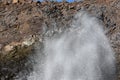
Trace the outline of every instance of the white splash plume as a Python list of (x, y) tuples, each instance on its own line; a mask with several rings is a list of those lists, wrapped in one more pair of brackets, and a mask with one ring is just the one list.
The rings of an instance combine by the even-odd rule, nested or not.
[(61, 33), (50, 38), (46, 38), (44, 44), (44, 51), (45, 56), (43, 60), (40, 59), (41, 56), (38, 56), (42, 53), (40, 51), (36, 52), (38, 53), (37, 59), (36, 57), (37, 63), (38, 64), (34, 65), (35, 69), (28, 78), (28, 80), (112, 80), (114, 79), (115, 71), (115, 60), (114, 53), (111, 48), (109, 42), (106, 37), (102, 28), (104, 28), (103, 27), (96, 18), (88, 14), (87, 12), (83, 11), (75, 15), (71, 28), (63, 33)]

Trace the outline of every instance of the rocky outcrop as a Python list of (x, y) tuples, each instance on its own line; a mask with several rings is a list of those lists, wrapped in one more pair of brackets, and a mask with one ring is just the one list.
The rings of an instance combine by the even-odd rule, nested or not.
[[(116, 53), (118, 72), (117, 72), (119, 76), (120, 75), (120, 71), (119, 73), (120, 67), (120, 20), (120, 1), (118, 0), (86, 0), (82, 2), (78, 2), (70, 3), (63, 2), (59, 3), (55, 2), (41, 2), (43, 3), (38, 2), (34, 2), (30, 1), (30, 2), (19, 0), (4, 0), (4, 2), (1, 1), (0, 4), (0, 60), (2, 65), (5, 61), (5, 64), (2, 66), (0, 66), (1, 71), (3, 66), (6, 66), (7, 63), (7, 66), (10, 66), (11, 61), (14, 61), (14, 64), (18, 64), (16, 63), (21, 61), (20, 60), (24, 58), (24, 59), (32, 52), (34, 48), (34, 44), (39, 41), (42, 42), (45, 35), (46, 36), (51, 36), (55, 34), (63, 31), (70, 26), (72, 19), (75, 13), (77, 13), (80, 9), (85, 10), (97, 17), (103, 24), (105, 26), (104, 28), (113, 48)], [(11, 76), (7, 74), (6, 75), (13, 80), (14, 79), (10, 77), (14, 77), (13, 76), (11, 72)], [(2, 76), (2, 78), (8, 80), (8, 78), (3, 77), (0, 73), (0, 76)], [(17, 71), (20, 68), (16, 68)], [(119, 80), (120, 79), (118, 75), (118, 79)], [(24, 60), (23, 63), (21, 64), (24, 64)], [(20, 71), (16, 72), (17, 73)]]

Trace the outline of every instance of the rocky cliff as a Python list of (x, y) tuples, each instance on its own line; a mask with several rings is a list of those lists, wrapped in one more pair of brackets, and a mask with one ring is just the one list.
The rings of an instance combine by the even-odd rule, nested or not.
[[(27, 60), (26, 60), (28, 55), (33, 54), (34, 50), (34, 44), (37, 42), (42, 42), (44, 36), (51, 36), (54, 34), (64, 30), (65, 29), (70, 26), (70, 24), (75, 13), (76, 13), (80, 10), (84, 10), (87, 11), (94, 16), (95, 16), (103, 23), (106, 34), (108, 37), (111, 43), (111, 45), (114, 50), (116, 54), (117, 64), (117, 68), (118, 80), (120, 80), (120, 53), (120, 1), (118, 0), (86, 0), (82, 2), (77, 2), (71, 3), (63, 2), (59, 3), (55, 2), (45, 2), (39, 3), (41, 2), (23, 1), (13, 0), (13, 2), (6, 1), (0, 1), (0, 65), (0, 74), (1, 80), (13, 80), (14, 76), (22, 70), (26, 69), (26, 68), (29, 64), (26, 66), (22, 64), (24, 64)], [(24, 69), (22, 69), (23, 66), (24, 66)], [(32, 68), (28, 69), (31, 70), (31, 69)]]

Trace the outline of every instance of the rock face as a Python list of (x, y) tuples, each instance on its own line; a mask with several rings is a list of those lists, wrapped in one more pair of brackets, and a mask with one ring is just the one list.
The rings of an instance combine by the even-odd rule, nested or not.
[[(43, 41), (43, 37), (46, 36), (51, 36), (56, 33), (58, 33), (64, 30), (68, 27), (69, 27), (73, 17), (75, 13), (77, 13), (80, 9), (85, 10), (97, 17), (102, 22), (105, 27), (104, 28), (109, 39), (112, 45), (111, 45), (116, 53), (117, 63), (117, 68), (118, 80), (120, 80), (120, 32), (120, 1), (118, 0), (85, 0), (82, 2), (67, 3), (63, 2), (59, 3), (55, 2), (41, 2), (43, 3), (21, 0), (3, 0), (5, 1), (0, 1), (0, 58), (1, 64), (5, 64), (0, 66), (0, 71), (4, 72), (0, 74), (1, 80), (12, 80), (15, 75), (11, 71), (3, 69), (3, 67), (7, 66), (11, 66), (8, 68), (15, 68), (10, 63), (18, 65), (18, 63), (20, 63), (24, 64), (24, 61), (21, 59), (26, 59), (26, 58), (31, 52), (34, 48), (33, 45), (38, 41)], [(3, 76), (5, 71), (11, 72), (10, 74), (6, 74), (7, 76), (8, 77)], [(19, 71), (16, 71), (16, 73), (19, 73)], [(18, 70), (19, 68), (14, 69)]]

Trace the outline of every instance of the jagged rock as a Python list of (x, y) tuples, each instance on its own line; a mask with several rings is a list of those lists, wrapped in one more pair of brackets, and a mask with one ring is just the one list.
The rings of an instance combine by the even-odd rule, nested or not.
[[(27, 56), (34, 47), (33, 46), (36, 41), (40, 41), (42, 43), (43, 39), (44, 41), (43, 37), (50, 36), (55, 35), (53, 34), (59, 33), (63, 31), (67, 28), (70, 27), (71, 22), (74, 15), (75, 14), (80, 10), (85, 10), (97, 17), (102, 23), (103, 21), (103, 25), (105, 25), (104, 29), (106, 30), (106, 34), (110, 40), (112, 46), (115, 51), (117, 58), (118, 73), (120, 73), (120, 68), (119, 70), (120, 62), (120, 42), (119, 38), (120, 28), (120, 5), (119, 7), (120, 1), (118, 0), (93, 0), (85, 0), (82, 2), (67, 3), (63, 2), (59, 3), (55, 2), (50, 2), (46, 1), (41, 3), (33, 2), (30, 0), (28, 0), (29, 2), (26, 0), (3, 0), (4, 3), (0, 2), (0, 61), (8, 61), (8, 62), (20, 60)], [(11, 80), (9, 79), (5, 79), (4, 77), (4, 80)], [(40, 40), (36, 40), (37, 37)], [(12, 3), (16, 3), (17, 4), (12, 4)], [(1, 69), (0, 72), (2, 72)], [(13, 80), (13, 79), (14, 78), (10, 79)], [(1, 74), (0, 76), (1, 78)]]

